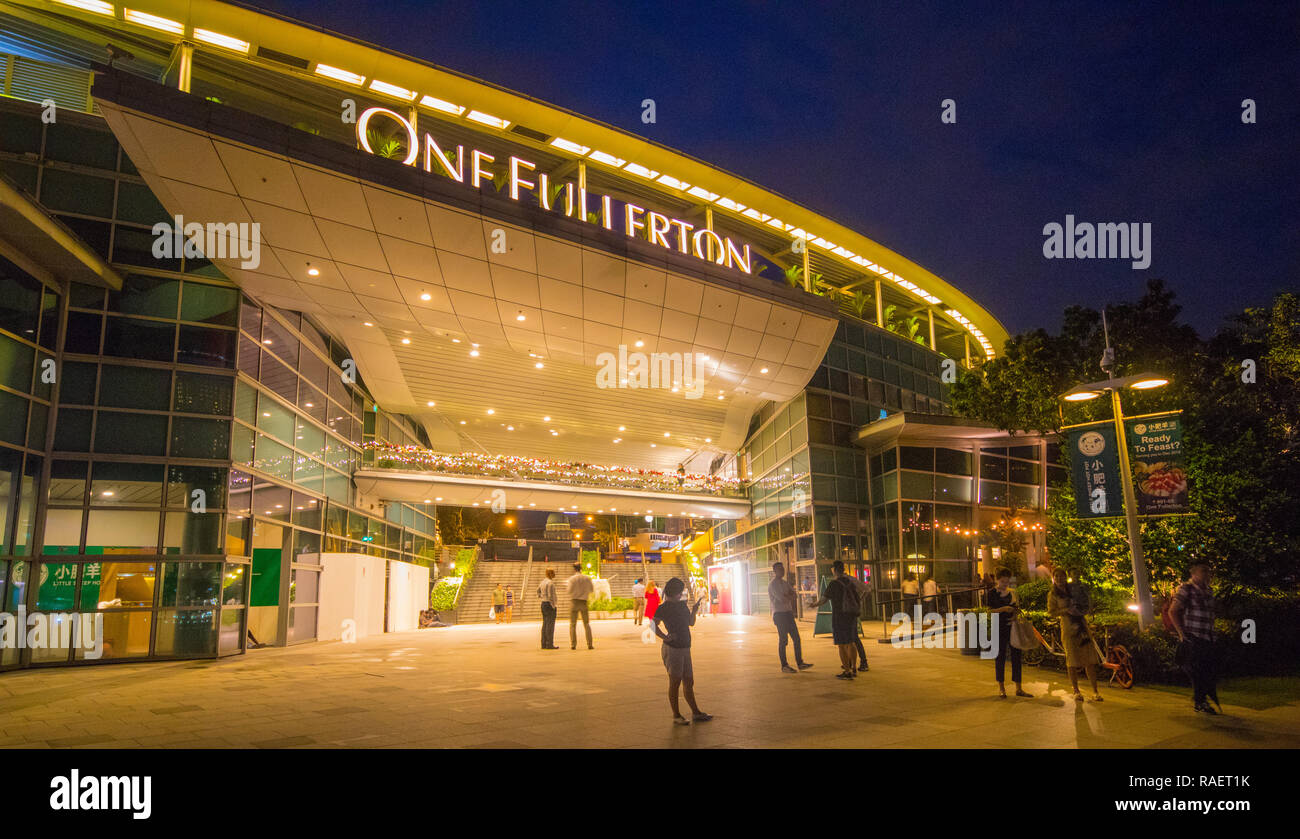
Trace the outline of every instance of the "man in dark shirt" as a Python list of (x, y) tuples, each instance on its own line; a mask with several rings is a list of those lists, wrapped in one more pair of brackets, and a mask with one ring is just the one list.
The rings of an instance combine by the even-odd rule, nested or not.
[(1215, 711), (1208, 701), (1212, 699), (1218, 706), (1217, 691), (1218, 663), (1214, 640), (1214, 602), (1210, 587), (1211, 571), (1207, 562), (1197, 561), (1190, 568), (1190, 579), (1176, 590), (1170, 614), (1180, 640), (1176, 660), (1189, 675), (1192, 683), (1194, 710), (1214, 715)]
[(693, 713), (693, 721), (700, 722), (711, 720), (712, 716), (701, 711), (696, 702), (693, 691), (693, 671), (690, 651), (691, 641), (690, 627), (695, 623), (696, 614), (702, 600), (697, 600), (689, 610), (681, 598), (685, 586), (681, 579), (674, 577), (664, 585), (664, 599), (653, 615), (654, 633), (662, 640), (661, 655), (669, 677), (669, 700), (676, 725), (689, 725), (690, 721), (682, 716), (679, 709), (679, 686), (684, 688), (685, 698)]
[(838, 649), (842, 665), (842, 672), (835, 677), (844, 681), (856, 678), (857, 650), (855, 645), (860, 609), (857, 588), (844, 572), (845, 565), (840, 559), (831, 564), (835, 577), (827, 583), (822, 595), (811, 607), (815, 608), (829, 601), (832, 609), (832, 629), (833, 641)]

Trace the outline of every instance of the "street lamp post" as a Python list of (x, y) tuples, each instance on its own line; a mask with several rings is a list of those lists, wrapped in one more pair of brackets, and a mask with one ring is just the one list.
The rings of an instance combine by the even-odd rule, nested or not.
[[(1128, 537), (1131, 551), (1135, 597), (1138, 605), (1139, 625), (1144, 631), (1154, 623), (1154, 614), (1149, 581), (1141, 541), (1127, 440), (1123, 420), (1120, 389), (1126, 387), (1142, 390), (1165, 386), (1169, 380), (1152, 374), (1141, 374), (1076, 386), (1060, 398), (1066, 401), (1083, 401), (1097, 398), (1103, 392), (1110, 393), (1120, 463), (1121, 481)], [(1114, 356), (1107, 356), (1112, 364)]]

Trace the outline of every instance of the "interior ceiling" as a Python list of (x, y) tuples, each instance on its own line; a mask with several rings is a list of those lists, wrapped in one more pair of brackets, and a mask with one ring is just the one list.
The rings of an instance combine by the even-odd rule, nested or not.
[[(258, 223), (261, 237), (260, 265), (244, 269), (238, 259), (208, 255), (230, 279), (269, 305), (311, 314), (346, 343), (370, 392), (383, 408), (422, 419), (437, 450), (489, 452), (670, 470), (702, 453), (692, 468), (741, 445), (753, 411), (766, 400), (785, 401), (799, 393), (826, 353), (837, 320), (649, 266), (299, 162), (100, 100), (99, 107), (123, 147), (168, 212), (198, 223)], [(688, 398), (685, 390), (597, 387), (600, 354), (618, 352), (621, 344), (630, 352), (706, 354), (703, 398)], [(493, 254), (488, 246), (496, 229), (506, 230), (506, 253)]]

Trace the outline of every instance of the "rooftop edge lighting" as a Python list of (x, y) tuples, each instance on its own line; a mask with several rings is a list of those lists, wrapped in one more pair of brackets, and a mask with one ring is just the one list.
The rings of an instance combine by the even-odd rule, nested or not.
[(466, 110), (465, 106), (461, 106), (429, 95), (425, 95), (420, 99), (420, 104), (431, 109), (440, 111), (457, 116), (461, 116)]
[(611, 154), (601, 151), (591, 151), (590, 158), (596, 161), (615, 168), (621, 168), (627, 161)]
[(623, 170), (647, 179), (654, 179), (661, 173), (636, 163), (628, 163)]
[(100, 14), (112, 16), (114, 13), (114, 8), (112, 4), (101, 0), (55, 0), (60, 4)]
[(560, 137), (556, 137), (551, 140), (550, 145), (575, 154), (581, 155), (585, 155), (591, 150), (589, 146), (585, 146), (573, 141)]
[(415, 100), (416, 92), (393, 84), (376, 79), (372, 79), (369, 88), (374, 91), (386, 94), (407, 101)]
[(125, 20), (145, 27), (178, 35), (184, 35), (184, 25), (180, 22), (143, 12), (124, 8), (123, 15)]
[(238, 52), (242, 54), (248, 54), (250, 47), (250, 42), (209, 30), (195, 27), (193, 31), (194, 38), (199, 41)]
[(508, 120), (475, 110), (471, 110), (466, 116), (467, 119), (502, 130), (505, 129), (512, 123)]
[(314, 73), (321, 76), (357, 86), (361, 86), (364, 83), (365, 77), (358, 74), (328, 65), (318, 63), (315, 68)]

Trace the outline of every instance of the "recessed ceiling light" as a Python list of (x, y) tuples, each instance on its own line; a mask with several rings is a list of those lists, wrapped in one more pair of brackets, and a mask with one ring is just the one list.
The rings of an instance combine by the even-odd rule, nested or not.
[(423, 503), (427, 504), (430, 503), (431, 503), (431, 499), (424, 499)]
[(621, 442), (621, 438), (614, 438), (612, 442), (616, 444)]
[(471, 350), (469, 354), (471, 358), (472, 357), (479, 357), (480, 354), (478, 350), (474, 349), (476, 350)]
[(272, 344), (272, 340), (270, 339), (264, 339), (262, 343), (265, 345), (270, 345)]
[(428, 407), (434, 407), (436, 404), (436, 402), (431, 400), (426, 403)]
[(455, 343), (461, 343), (461, 340), (458, 338), (452, 338), (452, 342)]
[(644, 341), (642, 340), (638, 340), (635, 342), (635, 346), (639, 348), (644, 346)]
[(420, 295), (420, 299), (423, 301), (429, 301), (433, 298), (430, 293), (425, 292)]
[(536, 363), (535, 364), (535, 368), (538, 369), (544, 369), (544, 365), (542, 362), (538, 362)]
[(312, 267), (307, 268), (307, 274), (310, 276), (319, 276), (320, 272), (318, 268)]
[(100, 493), (104, 497), (112, 497), (115, 491), (107, 490)]
[(707, 443), (712, 443), (711, 438), (706, 438), (705, 441)]
[(367, 321), (365, 323), (364, 321), (364, 326), (369, 327), (373, 327), (375, 323)]
[(460, 423), (458, 424), (465, 425), (466, 423), (466, 421), (462, 420), (458, 422)]
[(521, 312), (516, 316), (516, 320), (521, 322), (526, 320), (526, 316)]
[(486, 413), (489, 415), (493, 415), (495, 413), (494, 409), (487, 409)]
[(654, 443), (651, 443), (649, 447), (654, 448), (658, 446)]
[(512, 425), (506, 427), (508, 431), (512, 431), (514, 430), (514, 426)]
[(761, 374), (766, 374), (769, 372), (769, 368), (765, 367), (764, 367), (760, 369)]
[(551, 417), (549, 416), (544, 416), (543, 421), (545, 422), (549, 422), (551, 421)]
[(621, 431), (625, 431), (625, 426), (619, 426), (618, 430)]
[(670, 437), (670, 432), (664, 432), (663, 436), (666, 437)]
[(437, 497), (436, 496), (435, 501), (442, 501), (442, 497)]
[(401, 343), (405, 345), (409, 345), (412, 341), (408, 338), (401, 338)]

